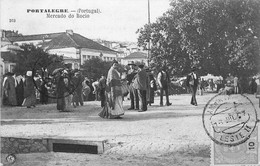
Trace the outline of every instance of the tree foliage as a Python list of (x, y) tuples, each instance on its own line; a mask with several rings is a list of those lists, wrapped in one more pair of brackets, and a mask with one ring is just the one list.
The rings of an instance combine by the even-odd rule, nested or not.
[(49, 54), (45, 51), (42, 49), (31, 44), (27, 44), (20, 46), (21, 48), (21, 50), (17, 52), (17, 54), (13, 56), (12, 61), (12, 62), (16, 63), (16, 65), (14, 69), (14, 72), (20, 74), (25, 74), (27, 70), (28, 71), (32, 71), (37, 72), (41, 70), (47, 70), (50, 74), (54, 69), (65, 66), (64, 65), (63, 63), (63, 59), (60, 56)]
[[(112, 65), (112, 61), (103, 61), (102, 59), (98, 58), (91, 58), (93, 59), (86, 60), (82, 66), (81, 67), (82, 71), (83, 69), (83, 75), (89, 77), (87, 78), (95, 80), (99, 79), (103, 75), (106, 77), (109, 70)], [(118, 70), (121, 74), (124, 70), (124, 66), (120, 65)]]
[(260, 1), (255, 0), (182, 0), (176, 0), (171, 2), (172, 8), (154, 23), (150, 25), (146, 25), (138, 30), (139, 35), (138, 44), (147, 49), (147, 42), (151, 39), (151, 48), (152, 58), (151, 56), (152, 65), (160, 66), (164, 63), (173, 68), (172, 74), (179, 75), (186, 74), (190, 67), (195, 64), (201, 69), (202, 74), (208, 73), (225, 76), (229, 73), (240, 75), (250, 74), (253, 75), (259, 71), (260, 57), (260, 43), (259, 39), (260, 31)]

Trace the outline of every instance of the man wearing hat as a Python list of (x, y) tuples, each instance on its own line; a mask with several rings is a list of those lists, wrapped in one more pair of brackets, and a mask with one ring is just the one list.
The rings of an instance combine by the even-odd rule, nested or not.
[(127, 74), (127, 81), (129, 86), (130, 92), (131, 107), (127, 110), (131, 110), (135, 109), (138, 110), (139, 108), (139, 102), (138, 93), (137, 89), (134, 89), (133, 86), (134, 77), (137, 73), (136, 68), (135, 70), (136, 66), (133, 61), (127, 65), (131, 68), (130, 69)]
[(134, 79), (134, 83), (133, 85), (136, 90), (137, 88), (139, 100), (141, 101), (141, 110), (137, 112), (142, 112), (147, 110), (147, 104), (146, 93), (148, 85), (147, 82), (148, 84), (148, 78), (145, 68), (144, 70), (144, 65), (142, 64), (137, 66), (139, 67), (139, 69), (138, 73), (135, 75)]
[(194, 65), (191, 70), (191, 72), (192, 73), (188, 74), (186, 81), (186, 85), (190, 88), (191, 92), (192, 93), (191, 104), (197, 106), (196, 95), (197, 88), (198, 86), (198, 75), (196, 71), (196, 67)]
[(166, 101), (166, 105), (169, 106), (173, 103), (170, 103), (169, 100), (169, 96), (168, 89), (170, 81), (170, 80), (167, 70), (167, 66), (163, 66), (161, 71), (158, 74), (157, 78), (160, 89), (160, 106), (163, 106), (163, 94), (165, 90)]

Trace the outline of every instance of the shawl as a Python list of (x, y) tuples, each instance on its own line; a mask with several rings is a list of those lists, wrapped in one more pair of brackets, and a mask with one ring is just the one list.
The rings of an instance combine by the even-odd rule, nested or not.
[(108, 91), (112, 93), (111, 94), (115, 100), (115, 97), (120, 96), (122, 96), (122, 91), (121, 86), (122, 86), (120, 78), (120, 73), (113, 67), (111, 67), (108, 73), (107, 78), (107, 83)]
[(107, 79), (107, 86), (111, 87), (120, 86), (121, 86), (120, 75), (120, 73), (113, 67), (112, 66), (108, 72)]

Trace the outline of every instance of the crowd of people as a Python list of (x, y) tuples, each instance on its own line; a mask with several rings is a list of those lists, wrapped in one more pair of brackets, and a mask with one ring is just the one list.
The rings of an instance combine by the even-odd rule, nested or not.
[[(34, 108), (39, 103), (44, 104), (53, 103), (57, 103), (57, 110), (62, 111), (70, 111), (74, 108), (84, 105), (84, 101), (100, 101), (102, 110), (99, 114), (100, 117), (105, 118), (121, 118), (124, 113), (123, 105), (124, 97), (128, 96), (130, 100), (130, 108), (127, 110), (135, 110), (139, 112), (147, 111), (148, 105), (151, 106), (154, 102), (155, 91), (159, 91), (160, 95), (160, 106), (169, 106), (173, 104), (169, 101), (169, 90), (171, 82), (166, 66), (163, 66), (156, 77), (154, 71), (142, 64), (137, 65), (133, 62), (129, 63), (128, 65), (130, 69), (122, 74), (118, 72), (118, 61), (114, 60), (110, 69), (109, 70), (107, 75), (103, 75), (95, 81), (91, 80), (83, 76), (80, 70), (71, 70), (64, 68), (59, 68), (53, 71), (52, 75), (46, 75), (46, 73), (34, 73), (31, 71), (27, 71), (25, 76), (15, 74), (10, 72), (6, 73), (3, 82), (3, 104), (11, 106), (21, 106), (29, 108)], [(197, 106), (196, 94), (198, 93), (202, 95), (207, 85), (213, 90), (215, 87), (213, 80), (207, 81), (199, 77), (196, 67), (192, 67), (191, 71), (187, 76), (185, 85), (189, 90), (191, 94), (191, 100), (190, 104)], [(217, 86), (218, 91), (221, 90), (228, 94), (233, 93), (245, 93), (245, 81), (243, 77), (239, 78), (236, 75), (235, 77), (229, 74), (225, 81), (221, 81), (221, 86)], [(253, 77), (248, 86), (249, 93), (255, 94), (257, 90), (256, 79)], [(165, 95), (166, 100), (164, 105), (163, 99)]]
[[(225, 80), (220, 79), (215, 81), (212, 79), (205, 80), (202, 78), (199, 79), (198, 86), (198, 93), (199, 95), (203, 95), (203, 92), (207, 91), (210, 92), (223, 92), (229, 94), (242, 94), (244, 93), (255, 94), (257, 90), (257, 86), (259, 83), (259, 79), (258, 79), (255, 77), (251, 77), (249, 81), (246, 77), (243, 77), (233, 76), (230, 72)], [(258, 84), (257, 82), (258, 80)]]
[[(2, 84), (2, 104), (6, 106), (23, 106), (29, 108), (34, 108), (37, 104), (60, 103), (59, 105), (64, 105), (63, 101), (59, 98), (65, 98), (70, 102), (73, 107), (83, 106), (83, 101), (88, 101), (99, 100), (96, 98), (95, 91), (94, 81), (82, 76), (81, 72), (77, 70), (72, 71), (67, 69), (61, 68), (63, 69), (57, 69), (57, 72), (48, 76), (44, 74), (35, 72), (34, 75), (32, 71), (27, 71), (25, 75), (15, 74), (16, 73), (7, 72), (4, 76)], [(64, 111), (65, 108), (57, 106), (58, 110)]]
[[(168, 90), (170, 82), (170, 78), (165, 65), (157, 76), (157, 80), (155, 77), (153, 71), (148, 68), (145, 68), (144, 64), (137, 65), (133, 62), (129, 63), (128, 65), (130, 69), (120, 76), (120, 74), (117, 70), (118, 66), (118, 62), (114, 61), (112, 66), (108, 72), (106, 82), (104, 85), (105, 93), (100, 93), (101, 100), (101, 105), (103, 109), (99, 114), (100, 117), (105, 118), (121, 118), (125, 111), (124, 111), (122, 106), (123, 104), (123, 100), (124, 96), (128, 94), (130, 101), (130, 108), (127, 110), (135, 110), (139, 112), (147, 111), (148, 107), (146, 107), (154, 102), (154, 95), (156, 90), (160, 88), (160, 106), (163, 106), (163, 97), (165, 93), (166, 99), (165, 106), (170, 106)], [(99, 82), (100, 85), (102, 85), (102, 78)], [(105, 97), (101, 97), (103, 95)]]
[(2, 101), (4, 105), (15, 106), (24, 106), (28, 108), (35, 107), (36, 105), (36, 97), (35, 88), (32, 76), (32, 71), (28, 71), (25, 76), (19, 75), (16, 76), (15, 74), (10, 72), (6, 73), (3, 82), (3, 96)]

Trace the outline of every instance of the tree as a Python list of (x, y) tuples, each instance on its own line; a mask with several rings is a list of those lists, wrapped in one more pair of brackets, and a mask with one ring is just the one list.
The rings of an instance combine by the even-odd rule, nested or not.
[(225, 76), (229, 73), (240, 75), (256, 74), (259, 69), (260, 59), (260, 53), (259, 49), (260, 43), (259, 39), (260, 31), (260, 1), (256, 0), (205, 0), (176, 0), (171, 2), (172, 8), (154, 23), (149, 26), (145, 24), (144, 28), (139, 29), (139, 36), (138, 41), (139, 45), (144, 46), (151, 38), (152, 44), (152, 60), (160, 64), (163, 60), (174, 69), (176, 75), (186, 73), (191, 65), (197, 65), (201, 70), (203, 75), (208, 73)]
[(16, 63), (16, 65), (14, 69), (14, 72), (20, 74), (25, 74), (28, 70), (36, 72), (42, 70), (46, 70), (46, 68), (50, 74), (54, 69), (61, 67), (64, 67), (63, 60), (61, 56), (48, 54), (47, 52), (42, 49), (31, 44), (26, 44), (19, 47), (21, 47), (21, 50), (16, 53), (17, 54), (13, 55), (12, 62)]
[[(91, 58), (93, 59), (86, 60), (82, 66), (81, 67), (83, 71), (83, 75), (87, 76), (90, 79), (96, 80), (100, 78), (101, 76), (102, 75), (107, 76), (107, 74), (109, 70), (112, 65), (112, 61), (103, 61), (102, 59), (98, 58)], [(124, 66), (120, 65), (118, 70), (121, 74), (123, 72), (124, 68)]]
[(172, 22), (172, 18), (167, 13), (156, 21), (156, 23), (152, 23), (150, 26), (146, 25), (138, 30), (139, 36), (138, 41), (138, 45), (143, 47), (144, 49), (148, 49), (147, 44), (151, 39), (151, 51), (150, 68), (155, 68), (158, 72), (163, 65), (167, 65), (170, 69), (172, 75), (182, 75), (187, 72), (188, 66), (190, 66), (190, 62), (189, 55), (186, 51), (181, 48), (179, 43), (180, 37), (178, 30), (174, 27), (174, 23)]

